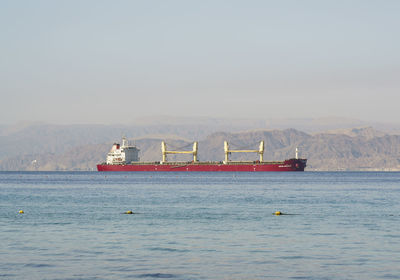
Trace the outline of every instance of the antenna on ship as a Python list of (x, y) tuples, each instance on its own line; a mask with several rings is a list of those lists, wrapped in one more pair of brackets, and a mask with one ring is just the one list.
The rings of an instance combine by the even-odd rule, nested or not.
[(128, 142), (126, 137), (124, 135), (122, 138), (122, 147), (124, 147), (128, 146)]

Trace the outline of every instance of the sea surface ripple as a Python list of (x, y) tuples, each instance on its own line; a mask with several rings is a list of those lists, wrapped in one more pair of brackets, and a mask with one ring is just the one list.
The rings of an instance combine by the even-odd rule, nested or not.
[[(188, 173), (49, 172), (0, 172), (0, 279), (224, 279), (400, 279), (400, 172), (338, 172)], [(289, 215), (274, 215), (276, 210)], [(122, 214), (132, 209), (133, 215)]]

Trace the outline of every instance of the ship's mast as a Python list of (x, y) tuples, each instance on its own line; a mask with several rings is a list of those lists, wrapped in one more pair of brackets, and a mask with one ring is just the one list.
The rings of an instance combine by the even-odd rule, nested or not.
[(128, 142), (126, 137), (124, 136), (122, 139), (122, 147), (127, 147), (128, 146)]

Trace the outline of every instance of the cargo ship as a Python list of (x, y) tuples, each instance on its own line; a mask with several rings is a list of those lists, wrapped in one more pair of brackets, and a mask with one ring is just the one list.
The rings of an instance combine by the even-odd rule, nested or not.
[[(234, 150), (230, 149), (228, 142), (224, 141), (224, 147), (225, 157), (223, 161), (209, 161), (202, 162), (197, 160), (198, 146), (198, 142), (194, 142), (192, 151), (178, 151), (168, 150), (165, 142), (161, 141), (161, 146), (162, 160), (155, 162), (141, 162), (139, 158), (139, 149), (135, 146), (129, 145), (127, 138), (122, 138), (122, 145), (114, 143), (110, 151), (107, 155), (106, 162), (97, 165), (97, 171), (132, 171), (139, 172), (143, 171), (150, 172), (169, 172), (167, 171), (178, 172), (184, 171), (191, 172), (256, 172), (279, 171), (304, 171), (308, 159), (298, 158), (298, 150), (296, 147), (295, 157), (281, 161), (263, 161), (264, 151), (264, 141), (260, 141), (259, 149), (255, 150)], [(259, 160), (253, 161), (233, 161), (228, 158), (233, 153), (257, 153), (259, 156)], [(167, 161), (167, 154), (192, 154), (194, 161), (182, 162), (173, 162)]]

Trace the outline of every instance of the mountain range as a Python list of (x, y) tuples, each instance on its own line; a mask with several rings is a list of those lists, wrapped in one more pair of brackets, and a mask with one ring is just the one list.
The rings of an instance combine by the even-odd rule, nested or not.
[[(261, 120), (234, 120), (203, 118), (191, 119), (166, 118), (143, 120), (132, 125), (65, 125), (21, 123), (13, 126), (0, 126), (0, 170), (7, 171), (38, 170), (95, 170), (96, 164), (104, 161), (107, 153), (114, 142), (119, 142), (122, 136), (125, 136), (140, 149), (140, 156), (142, 161), (157, 161), (161, 160), (160, 141), (165, 140), (169, 148), (190, 150), (194, 140), (199, 142), (198, 158), (203, 161), (220, 161), (224, 158), (223, 143), (226, 139), (233, 149), (257, 149), (259, 141), (265, 140), (265, 161), (280, 160), (294, 157), (296, 146), (300, 151), (300, 156), (308, 159), (307, 171), (366, 170), (400, 170), (400, 129), (395, 125), (380, 125), (378, 129), (362, 121), (339, 119), (311, 120), (283, 120), (274, 122)], [(257, 160), (257, 154), (232, 154), (232, 160)], [(169, 156), (169, 160), (190, 160), (190, 156), (180, 155), (178, 156)]]

